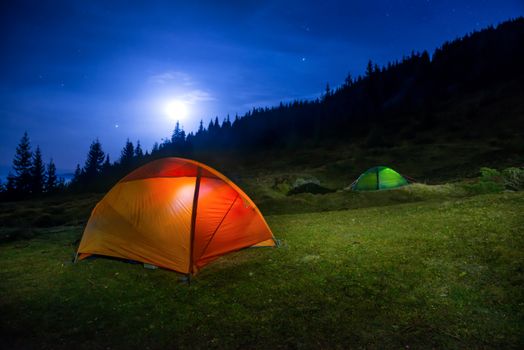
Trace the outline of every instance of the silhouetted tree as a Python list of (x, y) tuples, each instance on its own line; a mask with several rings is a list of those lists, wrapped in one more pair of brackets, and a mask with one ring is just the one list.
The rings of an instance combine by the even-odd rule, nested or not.
[(203, 134), (205, 130), (203, 125), (203, 121), (201, 118), (199, 125), (198, 132), (197, 130), (197, 135), (201, 135)]
[(75, 170), (74, 174), (73, 175), (73, 179), (70, 181), (74, 184), (77, 184), (81, 182), (82, 180), (82, 174), (83, 172), (81, 167), (80, 169), (80, 164), (77, 164)]
[(128, 138), (126, 141), (125, 145), (121, 152), (120, 160), (119, 161), (122, 166), (127, 167), (131, 165), (133, 161), (133, 158), (135, 154), (135, 150), (132, 142)]
[(175, 145), (182, 145), (185, 140), (186, 134), (185, 136), (185, 131), (180, 126), (180, 125), (179, 121), (177, 121), (173, 132), (171, 138), (171, 142)]
[(9, 173), (7, 177), (7, 181), (5, 186), (5, 190), (8, 194), (13, 195), (16, 193), (16, 179), (14, 175), (10, 172)]
[(343, 87), (346, 88), (350, 88), (353, 83), (352, 77), (350, 73), (349, 72), (345, 79)]
[(372, 60), (369, 60), (367, 64), (365, 72), (365, 76), (368, 78), (372, 76), (374, 72), (374, 66)]
[(25, 132), (16, 149), (15, 156), (13, 160), (13, 168), (15, 172), (13, 177), (13, 181), (14, 189), (18, 194), (25, 195), (29, 194), (31, 190), (31, 179), (32, 155), (29, 138), (27, 132)]
[(326, 85), (324, 93), (322, 97), (324, 101), (325, 100), (327, 99), (332, 95), (332, 91), (330, 87), (329, 83), (330, 82), (326, 83)]
[(41, 194), (44, 190), (45, 178), (45, 167), (43, 163), (41, 151), (39, 146), (37, 146), (36, 150), (33, 155), (31, 171), (31, 193), (35, 195)]
[(151, 148), (151, 153), (152, 155), (156, 153), (158, 153), (159, 149), (159, 145), (158, 142), (155, 142), (153, 145), (152, 150)]
[(97, 139), (91, 143), (90, 147), (84, 167), (83, 171), (85, 178), (88, 183), (92, 181), (97, 178), (101, 171), (103, 163), (105, 159), (105, 155), (102, 149), (102, 145), (98, 139)]
[(176, 125), (171, 137), (171, 144), (167, 146), (171, 151), (171, 153), (176, 155), (179, 154), (187, 154), (186, 136), (185, 132), (178, 121), (177, 121)]
[(229, 114), (228, 113), (222, 124), (222, 128), (227, 130), (227, 129), (231, 128), (232, 124), (231, 123)]
[(138, 139), (136, 144), (135, 151), (135, 157), (139, 160), (141, 160), (144, 156), (143, 149), (142, 151), (141, 145), (139, 140)]
[(102, 166), (102, 172), (106, 172), (110, 170), (112, 166), (111, 163), (109, 154), (106, 154), (106, 156), (104, 162)]
[(58, 179), (56, 173), (56, 167), (53, 161), (53, 159), (51, 159), (46, 168), (45, 180), (45, 184), (44, 188), (46, 193), (54, 193), (57, 191), (58, 185)]

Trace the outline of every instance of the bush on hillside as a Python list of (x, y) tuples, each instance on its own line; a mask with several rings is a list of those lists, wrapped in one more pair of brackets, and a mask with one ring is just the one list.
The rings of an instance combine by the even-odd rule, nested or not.
[(273, 189), (281, 193), (286, 194), (290, 191), (291, 187), (290, 182), (292, 181), (291, 180), (290, 176), (286, 175), (287, 176), (280, 176), (275, 178), (274, 181), (272, 188)]
[(320, 181), (317, 178), (312, 177), (308, 178), (297, 178), (290, 189), (287, 194), (289, 195), (293, 195), (301, 193), (324, 194), (334, 192), (334, 190), (324, 187), (320, 185)]
[(298, 177), (287, 175), (275, 177), (273, 187), (271, 188), (277, 191), (286, 195), (293, 195), (302, 193), (321, 194), (329, 193), (336, 191), (325, 187), (321, 185), (319, 180), (312, 176), (307, 175), (304, 177)]
[(518, 191), (524, 190), (524, 168), (510, 167), (502, 171), (502, 175), (504, 183), (505, 188), (509, 190)]
[(324, 194), (334, 192), (336, 191), (328, 188), (327, 188), (315, 183), (305, 183), (305, 184), (295, 187), (288, 192), (288, 195), (293, 195), (302, 193), (319, 194)]
[(476, 183), (464, 185), (467, 191), (474, 194), (493, 193), (500, 192), (504, 190), (519, 191), (524, 189), (524, 168), (513, 167), (505, 169), (502, 171), (495, 169), (484, 167), (480, 169), (480, 177)]

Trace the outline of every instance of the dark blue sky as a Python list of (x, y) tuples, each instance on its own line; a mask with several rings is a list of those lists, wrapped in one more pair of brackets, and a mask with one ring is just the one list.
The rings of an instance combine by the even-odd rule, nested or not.
[(524, 0), (474, 1), (417, 0), (393, 1), (378, 0), (356, 1), (125, 1), (18, 1), (1, 2), (0, 106), (0, 167), (10, 166), (16, 146), (24, 131), (28, 130), (33, 145), (39, 144), (47, 161), (52, 156), (60, 169), (73, 169), (77, 162), (83, 164), (90, 142), (97, 137), (115, 161), (127, 137), (133, 141), (140, 139), (145, 148), (150, 149), (154, 142), (170, 135), (175, 122), (164, 110), (171, 100), (183, 101), (187, 108), (187, 115), (181, 121), (186, 130), (194, 130), (202, 117), (207, 125), (210, 117), (242, 114), (253, 107), (272, 106), (281, 101), (318, 97), (328, 81), (333, 87), (341, 84), (348, 72), (357, 75), (362, 73), (368, 59), (384, 64), (408, 54), (413, 50), (432, 50), (446, 40), (451, 40), (474, 30), (524, 14)]

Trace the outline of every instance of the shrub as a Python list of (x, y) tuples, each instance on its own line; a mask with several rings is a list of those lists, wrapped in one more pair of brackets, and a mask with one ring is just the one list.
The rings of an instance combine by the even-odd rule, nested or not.
[(290, 184), (291, 180), (290, 176), (284, 175), (286, 176), (280, 176), (275, 178), (274, 181), (272, 188), (273, 189), (281, 193), (286, 194), (288, 193), (291, 188)]
[(524, 189), (524, 168), (511, 167), (503, 170), (502, 173), (503, 181), (505, 188), (511, 190), (515, 191), (519, 191)]
[(482, 167), (480, 170), (481, 175), (480, 180), (480, 181), (485, 182), (493, 182), (502, 183), (502, 175), (498, 170), (486, 167)]
[(320, 181), (316, 178), (312, 176), (303, 177), (299, 177), (284, 175), (275, 178), (273, 184), (271, 188), (281, 193), (288, 195), (292, 195), (302, 193), (323, 194), (327, 193), (334, 192), (334, 190), (324, 187), (320, 185)]
[(480, 176), (476, 182), (464, 185), (465, 189), (471, 194), (480, 194), (501, 192), (504, 188), (501, 175), (498, 170), (485, 167), (480, 168)]
[(493, 193), (500, 192), (506, 189), (517, 191), (524, 189), (524, 169), (520, 168), (507, 168), (501, 172), (495, 169), (484, 167), (480, 169), (481, 175), (477, 182), (472, 184), (466, 184), (465, 189), (469, 192), (474, 194)]
[(320, 185), (320, 181), (316, 178), (315, 177), (312, 177), (308, 178), (297, 178), (294, 182), (292, 186), (292, 189), (303, 186), (303, 185), (310, 184)]
[(324, 194), (334, 192), (334, 190), (321, 186), (319, 180), (313, 177), (309, 178), (297, 178), (292, 186), (292, 188), (288, 191), (287, 195), (292, 195), (302, 193), (320, 194)]
[(328, 188), (327, 188), (315, 183), (305, 183), (305, 184), (295, 187), (288, 192), (288, 195), (292, 195), (302, 193), (320, 194), (324, 194), (334, 192), (336, 191)]

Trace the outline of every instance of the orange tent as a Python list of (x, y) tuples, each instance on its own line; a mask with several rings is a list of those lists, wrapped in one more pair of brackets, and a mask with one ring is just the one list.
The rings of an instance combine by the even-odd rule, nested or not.
[(199, 162), (180, 158), (163, 158), (149, 163), (133, 171), (116, 184), (95, 207), (84, 231), (77, 254), (79, 260), (94, 254), (123, 258), (142, 262), (162, 267), (186, 274), (193, 274), (213, 260), (230, 252), (253, 246), (275, 246), (275, 240), (271, 231), (259, 210), (250, 198), (230, 180), (215, 170)]

